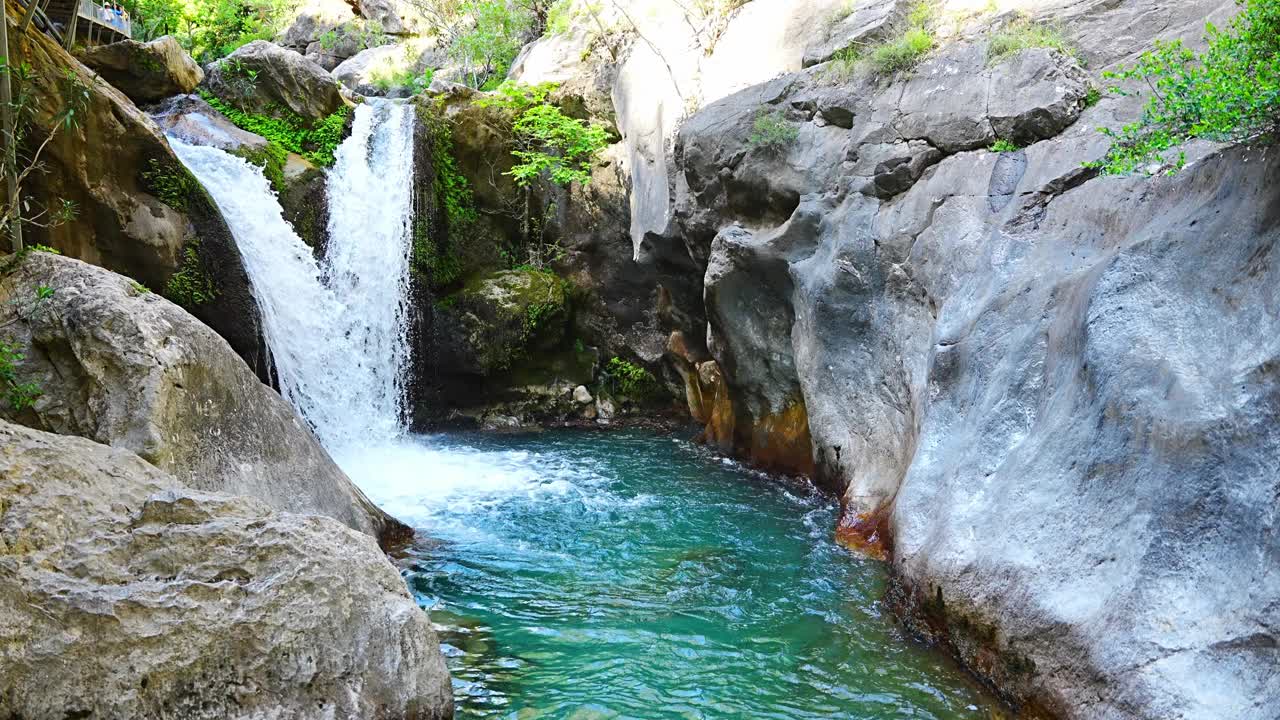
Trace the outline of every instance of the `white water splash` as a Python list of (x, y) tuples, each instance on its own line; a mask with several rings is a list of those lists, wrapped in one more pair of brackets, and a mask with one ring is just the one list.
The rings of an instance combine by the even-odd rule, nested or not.
[(261, 311), (266, 341), (272, 353), (282, 393), (307, 420), (327, 448), (334, 451), (349, 444), (393, 438), (403, 431), (405, 384), (403, 378), (409, 354), (406, 332), (413, 180), (412, 107), (390, 103), (367, 103), (357, 107), (352, 134), (339, 149), (329, 178), (330, 236), (323, 266), (283, 218), (278, 200), (259, 168), (224, 151), (169, 139), (179, 157), (208, 190), (222, 212), (236, 240)]

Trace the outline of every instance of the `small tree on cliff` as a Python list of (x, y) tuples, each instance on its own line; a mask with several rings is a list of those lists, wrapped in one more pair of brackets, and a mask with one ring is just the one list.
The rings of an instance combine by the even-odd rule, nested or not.
[[(1115, 141), (1105, 157), (1089, 165), (1109, 174), (1122, 174), (1149, 167), (1181, 167), (1185, 159), (1181, 153), (1175, 158), (1165, 158), (1164, 153), (1186, 141), (1198, 138), (1219, 141), (1274, 140), (1280, 127), (1280, 0), (1237, 0), (1243, 10), (1223, 29), (1207, 25), (1208, 50), (1201, 54), (1193, 53), (1179, 41), (1157, 43), (1154, 50), (1144, 53), (1133, 66), (1105, 75), (1111, 79), (1136, 82), (1150, 94), (1142, 119), (1118, 130), (1102, 130)], [(1117, 86), (1111, 92), (1122, 94), (1140, 93)]]
[(543, 237), (548, 212), (536, 217), (532, 210), (532, 188), (540, 179), (561, 186), (590, 183), (592, 165), (599, 153), (608, 144), (608, 133), (602, 126), (566, 116), (549, 98), (558, 86), (552, 82), (532, 86), (513, 83), (503, 83), (493, 96), (479, 100), (478, 105), (504, 109), (511, 121), (512, 144), (509, 152), (517, 162), (506, 173), (522, 191), (523, 207), (520, 212), (527, 244), (528, 264), (539, 269), (554, 258), (556, 248), (548, 246)]

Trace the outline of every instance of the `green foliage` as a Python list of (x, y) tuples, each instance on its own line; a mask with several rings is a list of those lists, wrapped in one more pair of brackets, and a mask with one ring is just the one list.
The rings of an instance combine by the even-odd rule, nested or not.
[(912, 69), (922, 60), (936, 44), (932, 27), (937, 10), (936, 0), (918, 0), (910, 9), (895, 35), (880, 42), (863, 46), (854, 45), (839, 51), (823, 70), (820, 77), (828, 82), (843, 83), (851, 79), (858, 68), (865, 66), (877, 75), (887, 75)]
[(867, 56), (867, 61), (876, 73), (883, 75), (909, 70), (915, 67), (933, 47), (934, 39), (931, 31), (924, 26), (910, 28), (901, 35), (873, 48)]
[(130, 280), (130, 287), (137, 295), (143, 295), (150, 294), (150, 289), (143, 284), (138, 282), (135, 280)]
[[(1197, 55), (1178, 42), (1157, 42), (1154, 50), (1144, 53), (1135, 64), (1120, 71), (1104, 73), (1107, 78), (1120, 81), (1141, 81), (1151, 93), (1141, 119), (1118, 130), (1101, 130), (1114, 142), (1104, 158), (1085, 165), (1099, 169), (1105, 174), (1127, 174), (1141, 169), (1150, 173), (1167, 166), (1172, 173), (1185, 165), (1185, 153), (1169, 159), (1164, 153), (1193, 138), (1219, 141), (1270, 140), (1275, 137), (1280, 110), (1280, 0), (1237, 0), (1243, 9), (1224, 30), (1209, 24), (1206, 29), (1207, 51)], [(1111, 89), (1121, 95), (1130, 92), (1118, 86)]]
[[(5, 400), (13, 411), (20, 412), (31, 407), (42, 392), (40, 384), (34, 381), (21, 381), (18, 372), (18, 366), (26, 356), (21, 348), (10, 338), (0, 343), (0, 387), (3, 391)], [(14, 300), (19, 317), (30, 320), (44, 311), (46, 302), (53, 297), (55, 291), (51, 286), (41, 285), (36, 288), (33, 297), (26, 301)], [(19, 253), (18, 262), (33, 249), (29, 248)]]
[(300, 0), (121, 0), (131, 16), (135, 40), (146, 41), (170, 34), (202, 64), (221, 58), (243, 45), (257, 39), (272, 39), (285, 29)]
[(798, 129), (796, 125), (788, 121), (785, 115), (781, 110), (769, 111), (763, 109), (757, 112), (753, 124), (753, 130), (748, 139), (749, 145), (771, 152), (777, 152), (794, 142), (798, 136)]
[(848, 47), (837, 52), (833, 57), (821, 70), (819, 78), (833, 84), (843, 84), (852, 79), (863, 59), (858, 47)]
[(553, 82), (530, 86), (504, 82), (497, 90), (495, 96), (478, 101), (479, 105), (505, 108), (514, 116), (512, 127), (515, 143), (511, 154), (519, 161), (507, 172), (520, 187), (529, 187), (538, 177), (544, 177), (557, 184), (567, 185), (577, 182), (583, 184), (590, 182), (591, 166), (599, 152), (608, 144), (608, 134), (603, 127), (564, 115), (560, 109), (549, 101), (549, 96), (557, 87)]
[(1014, 152), (1021, 149), (1017, 144), (1010, 140), (1002, 138), (995, 141), (990, 147), (991, 152), (1000, 153)]
[(293, 113), (281, 108), (276, 109), (279, 117), (244, 112), (202, 89), (199, 94), (212, 106), (240, 128), (260, 135), (287, 151), (301, 155), (317, 165), (330, 166), (334, 163), (334, 154), (342, 139), (343, 130), (349, 113), (349, 108), (343, 107), (308, 127), (305, 121)]
[(602, 378), (606, 387), (621, 395), (637, 398), (649, 397), (655, 394), (659, 387), (656, 378), (647, 370), (630, 362), (618, 357), (612, 357), (602, 371)]
[(1085, 107), (1092, 107), (1096, 105), (1101, 101), (1102, 95), (1101, 90), (1095, 85), (1091, 84), (1086, 93), (1084, 100)]
[(1033, 48), (1049, 48), (1076, 58), (1076, 51), (1068, 42), (1058, 27), (1049, 24), (1037, 23), (1025, 18), (1020, 18), (1006, 26), (993, 36), (988, 47), (988, 64), (995, 65), (1026, 49)]
[(457, 35), (448, 49), (449, 57), (462, 66), (469, 84), (480, 89), (491, 79), (504, 77), (520, 50), (526, 38), (532, 34), (535, 18), (526, 3), (509, 0), (475, 0), (462, 4), (462, 13), (471, 17), (474, 23), (470, 29)]
[[(417, 117), (430, 136), (433, 177), (432, 194), (437, 207), (442, 209), (444, 227), (433, 229), (433, 220), (428, 213), (415, 213), (411, 254), (411, 265), (414, 272), (427, 279), (433, 289), (440, 289), (454, 284), (463, 278), (464, 264), (452, 247), (451, 238), (461, 239), (477, 219), (473, 196), (468, 182), (459, 169), (453, 149), (452, 126), (444, 116), (440, 100), (434, 110), (429, 106), (421, 106)], [(443, 237), (430, 237), (433, 230), (439, 231)]]
[(278, 193), (284, 192), (287, 188), (284, 176), (284, 168), (287, 162), (288, 151), (277, 142), (270, 139), (264, 148), (257, 150), (244, 149), (237, 153), (249, 162), (262, 168), (264, 175)]
[(37, 398), (43, 393), (39, 384), (33, 381), (21, 382), (18, 375), (17, 366), (26, 357), (16, 344), (9, 342), (0, 342), (0, 381), (3, 381), (5, 396), (5, 400), (13, 411), (20, 412), (32, 406)]
[(183, 261), (178, 271), (171, 276), (166, 284), (165, 295), (171, 300), (189, 309), (213, 300), (218, 294), (213, 280), (205, 270), (200, 259), (198, 241), (190, 241), (183, 252)]
[(182, 211), (187, 210), (189, 198), (200, 190), (200, 185), (187, 169), (179, 164), (167, 162), (152, 158), (141, 173), (141, 181), (148, 192), (175, 209)]

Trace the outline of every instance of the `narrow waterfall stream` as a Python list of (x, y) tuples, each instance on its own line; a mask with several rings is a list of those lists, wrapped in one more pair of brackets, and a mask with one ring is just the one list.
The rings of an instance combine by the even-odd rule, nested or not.
[(311, 425), (342, 467), (379, 505), (423, 530), (402, 567), (411, 589), (439, 627), (453, 674), (460, 718), (987, 718), (991, 711), (985, 697), (938, 652), (909, 641), (880, 605), (886, 577), (881, 564), (853, 557), (831, 542), (837, 503), (804, 482), (765, 477), (710, 455), (688, 440), (646, 432), (551, 432), (523, 435), (412, 436), (403, 429), (404, 370), (409, 360), (405, 335), (412, 181), (412, 109), (380, 101), (361, 105), (330, 176), (330, 242), (323, 262), (293, 233), (260, 169), (223, 151), (171, 141), (179, 156), (211, 193), (232, 228), (257, 296), (283, 393)]

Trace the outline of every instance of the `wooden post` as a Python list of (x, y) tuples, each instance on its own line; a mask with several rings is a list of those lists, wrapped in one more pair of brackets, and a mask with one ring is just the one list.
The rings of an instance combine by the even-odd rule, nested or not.
[(5, 3), (0, 9), (0, 57), (4, 57), (5, 71), (0, 77), (0, 138), (4, 142), (3, 161), (7, 195), (12, 208), (8, 218), (12, 250), (16, 253), (23, 249), (22, 220), (20, 191), (17, 180), (17, 162), (15, 124), (16, 119), (12, 102), (11, 71), (13, 66), (8, 41), (8, 27), (7, 4), (6, 0), (0, 0)]
[(76, 35), (79, 18), (79, 0), (73, 0), (73, 7), (70, 19), (66, 28), (65, 27), (64, 47), (68, 52), (72, 51)]

